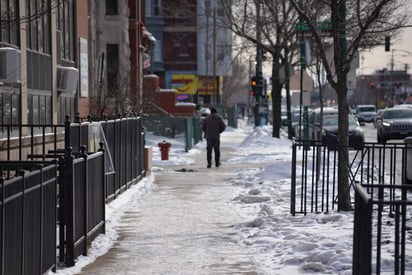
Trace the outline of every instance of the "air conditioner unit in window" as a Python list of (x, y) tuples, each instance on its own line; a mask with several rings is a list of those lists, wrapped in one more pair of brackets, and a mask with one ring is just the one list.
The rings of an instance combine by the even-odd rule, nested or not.
[(9, 47), (0, 48), (0, 82), (7, 83), (21, 83), (21, 51), (17, 49)]
[(73, 67), (69, 67), (57, 66), (57, 92), (75, 93), (77, 89), (78, 83), (78, 69)]

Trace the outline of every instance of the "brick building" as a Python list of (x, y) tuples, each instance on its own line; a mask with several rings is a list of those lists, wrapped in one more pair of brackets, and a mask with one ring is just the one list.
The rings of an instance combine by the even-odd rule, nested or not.
[(78, 114), (83, 118), (92, 113), (97, 115), (138, 111), (142, 95), (143, 55), (145, 50), (144, 43), (144, 0), (108, 0), (104, 1), (94, 0), (83, 1), (73, 0), (0, 0), (1, 7), (1, 18), (9, 18), (0, 22), (0, 105), (1, 109), (0, 120), (6, 124), (15, 123), (46, 124), (63, 122), (67, 114), (73, 118)]
[(160, 77), (160, 87), (168, 89), (175, 89), (180, 97), (197, 104), (220, 103), (220, 98), (225, 89), (222, 84), (223, 77), (231, 75), (232, 49), (232, 35), (230, 30), (223, 28), (218, 22), (225, 20), (223, 9), (219, 1), (197, 0), (182, 1), (170, 0), (146, 0), (146, 19), (147, 27), (156, 39), (156, 44), (153, 50), (152, 65), (148, 70)]

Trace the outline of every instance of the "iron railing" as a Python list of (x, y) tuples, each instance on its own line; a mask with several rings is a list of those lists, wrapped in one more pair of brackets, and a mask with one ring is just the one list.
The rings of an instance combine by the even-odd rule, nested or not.
[[(406, 272), (412, 272), (412, 262), (407, 252), (412, 250), (412, 243), (410, 239), (412, 224), (410, 217), (412, 210), (412, 194), (407, 190), (412, 188), (412, 184), (394, 185), (363, 185), (358, 182), (355, 186), (355, 205), (354, 226), (353, 249), (353, 259), (352, 274), (379, 274), (383, 273), (398, 274), (406, 274)], [(392, 258), (385, 258), (384, 265), (382, 255), (385, 251), (390, 251)]]
[[(337, 210), (338, 198), (338, 155), (341, 148), (332, 147), (319, 141), (302, 141), (298, 140), (293, 142), (292, 150), (291, 191), (291, 213), (294, 215), (298, 213), (305, 214), (310, 213), (329, 212), (333, 210)], [(349, 152), (347, 161), (345, 159), (345, 164), (348, 168), (348, 191), (353, 198), (354, 187), (355, 182), (361, 182), (365, 184), (386, 184), (390, 185), (401, 184), (403, 180), (404, 167), (406, 150), (405, 144), (387, 144), (365, 143), (362, 147), (357, 149), (347, 148)], [(350, 202), (354, 205), (354, 199)]]
[(9, 175), (14, 174), (15, 176), (8, 179), (4, 178), (0, 178), (0, 215), (1, 219), (0, 226), (0, 274), (42, 274), (56, 267), (56, 243), (57, 189), (57, 164), (18, 162), (1, 162), (2, 171), (6, 171)]
[[(71, 123), (68, 118), (64, 125), (51, 126), (47, 125), (0, 125), (3, 135), (1, 152), (5, 160), (0, 162), (0, 189), (1, 198), (0, 211), (1, 218), (0, 227), (0, 274), (43, 274), (49, 270), (56, 268), (56, 259), (67, 265), (73, 265), (76, 257), (87, 254), (88, 245), (99, 234), (105, 232), (105, 203), (115, 198), (120, 193), (145, 175), (145, 137), (140, 118), (132, 117), (98, 122), (79, 122)], [(109, 152), (113, 152), (113, 160), (109, 162)], [(102, 135), (96, 134), (96, 129), (101, 129)], [(50, 167), (54, 168), (54, 173), (49, 171)]]
[[(385, 144), (365, 143), (363, 147), (355, 150), (348, 148), (348, 159), (344, 160), (348, 168), (348, 189), (354, 209), (353, 267), (353, 274), (378, 274), (382, 273), (405, 274), (412, 271), (412, 263), (406, 252), (412, 250), (412, 243), (409, 237), (412, 232), (412, 223), (410, 219), (412, 212), (412, 201), (411, 197), (412, 181), (407, 176), (407, 171), (412, 171), (412, 160), (410, 156), (412, 148), (404, 144), (389, 143)], [(343, 148), (338, 147), (332, 148), (325, 144), (315, 141), (295, 141), (293, 145), (291, 191), (291, 201), (290, 208), (293, 215), (299, 213), (303, 214), (336, 211), (339, 197), (337, 193), (338, 187), (338, 155)], [(393, 258), (383, 260), (382, 253), (389, 251)]]
[(201, 121), (200, 117), (175, 117), (153, 116), (142, 117), (144, 127), (146, 132), (153, 132), (154, 135), (164, 136), (165, 137), (174, 138), (179, 136), (183, 136), (185, 140), (185, 150), (186, 152), (193, 148), (193, 145), (197, 144), (201, 139), (202, 134), (201, 129)]

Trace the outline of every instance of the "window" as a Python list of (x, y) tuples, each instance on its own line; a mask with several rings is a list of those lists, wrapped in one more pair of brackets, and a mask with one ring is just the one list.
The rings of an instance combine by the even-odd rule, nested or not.
[(206, 16), (209, 16), (210, 15), (211, 7), (211, 1), (205, 1), (205, 12)]
[(226, 16), (225, 15), (225, 8), (223, 3), (221, 2), (223, 1), (219, 1), (216, 3), (217, 7), (216, 8), (217, 12), (217, 16), (222, 17)]
[(217, 61), (223, 61), (225, 58), (225, 46), (223, 45), (218, 45), (217, 50)]
[(73, 61), (75, 57), (74, 49), (75, 41), (73, 26), (74, 26), (74, 0), (66, 0), (62, 1), (58, 7), (57, 13), (58, 21), (57, 31), (58, 31), (60, 38), (58, 42), (58, 48), (60, 48), (60, 57), (65, 60)]
[(18, 0), (10, 0), (5, 3), (2, 1), (0, 9), (1, 18), (0, 23), (0, 41), (3, 42), (18, 46), (19, 44), (19, 25), (13, 22), (18, 22), (19, 18), (18, 9)]
[(106, 15), (117, 15), (118, 13), (118, 5), (117, 0), (106, 0), (105, 4), (106, 10)]
[(161, 14), (161, 7), (160, 0), (153, 0), (153, 16), (160, 16)]
[(146, 4), (146, 12), (147, 16), (161, 16), (162, 14), (162, 9), (161, 0), (147, 0)]
[(117, 44), (107, 44), (106, 48), (107, 56), (106, 62), (107, 74), (107, 86), (109, 90), (116, 89), (118, 88), (117, 78), (118, 74), (119, 52), (119, 48)]

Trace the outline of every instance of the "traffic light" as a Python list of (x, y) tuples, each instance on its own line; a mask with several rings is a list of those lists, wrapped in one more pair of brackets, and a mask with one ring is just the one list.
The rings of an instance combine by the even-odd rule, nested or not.
[(390, 51), (390, 36), (386, 36), (385, 39), (385, 51), (388, 52)]
[(257, 93), (257, 77), (255, 76), (254, 75), (251, 79), (251, 89), (254, 95), (258, 94)]
[(264, 82), (264, 78), (261, 76), (253, 76), (251, 79), (251, 87), (253, 92), (255, 96), (260, 96), (263, 94)]

